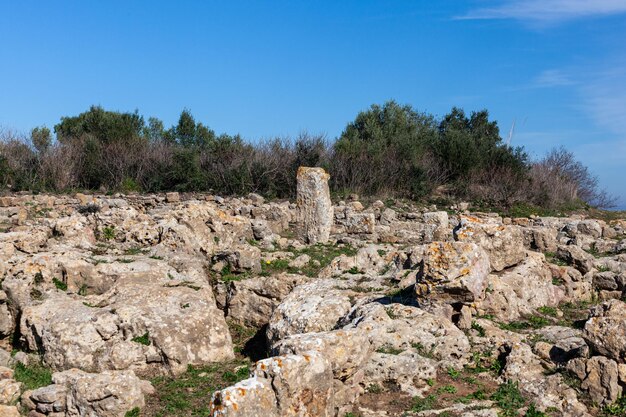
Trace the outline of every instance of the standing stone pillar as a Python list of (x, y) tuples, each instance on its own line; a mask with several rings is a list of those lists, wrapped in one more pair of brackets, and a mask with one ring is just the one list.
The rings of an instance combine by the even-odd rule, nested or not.
[(297, 172), (297, 225), (299, 237), (309, 244), (324, 243), (328, 242), (334, 218), (328, 183), (330, 176), (323, 168), (300, 167)]

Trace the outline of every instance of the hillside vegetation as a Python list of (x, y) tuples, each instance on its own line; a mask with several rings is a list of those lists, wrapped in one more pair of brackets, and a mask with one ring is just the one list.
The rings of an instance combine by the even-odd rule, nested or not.
[(84, 189), (90, 190), (131, 192), (188, 191), (207, 191), (228, 195), (241, 195), (256, 191), (270, 197), (292, 198), (295, 188), (295, 172), (298, 166), (322, 166), (331, 173), (331, 190), (338, 194), (358, 193), (374, 196), (402, 197), (417, 200), (446, 197), (463, 198), (491, 208), (520, 209), (566, 210), (588, 205), (606, 207), (611, 205), (611, 198), (598, 188), (597, 179), (565, 148), (554, 149), (542, 159), (531, 161), (523, 148), (510, 146), (502, 140), (497, 122), (490, 120), (486, 109), (468, 114), (456, 107), (441, 119), (391, 101), (381, 105), (374, 105), (357, 115), (335, 140), (303, 134), (294, 139), (277, 138), (253, 143), (237, 135), (218, 134), (195, 119), (187, 109), (182, 112), (177, 124), (167, 130), (159, 119), (151, 117), (146, 121), (140, 114), (109, 111), (95, 106), (76, 116), (62, 117), (52, 131), (46, 127), (35, 127), (28, 137), (5, 131), (0, 142), (0, 184), (4, 189), (61, 192)]

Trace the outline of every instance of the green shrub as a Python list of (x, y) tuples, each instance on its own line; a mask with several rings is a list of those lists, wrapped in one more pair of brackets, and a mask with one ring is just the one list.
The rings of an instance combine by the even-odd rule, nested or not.
[(52, 371), (48, 368), (40, 364), (35, 364), (27, 366), (21, 363), (17, 363), (14, 372), (14, 378), (17, 382), (21, 382), (26, 390), (32, 390), (52, 384)]
[(144, 345), (149, 346), (151, 343), (149, 336), (149, 332), (147, 330), (147, 332), (140, 336), (137, 336), (131, 339), (131, 341)]

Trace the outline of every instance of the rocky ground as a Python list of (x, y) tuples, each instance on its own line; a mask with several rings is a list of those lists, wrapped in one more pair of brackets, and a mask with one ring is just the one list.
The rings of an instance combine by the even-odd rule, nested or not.
[(473, 417), (502, 416), (626, 416), (626, 401), (621, 397), (626, 375), (626, 221), (603, 222), (578, 216), (563, 218), (503, 218), (494, 214), (470, 212), (465, 204), (452, 207), (421, 207), (377, 201), (366, 207), (355, 198), (331, 206), (315, 183), (302, 183), (297, 202), (267, 202), (259, 195), (231, 199), (207, 195), (63, 196), (21, 195), (0, 197), (0, 275), (0, 416), (9, 416), (407, 416)]

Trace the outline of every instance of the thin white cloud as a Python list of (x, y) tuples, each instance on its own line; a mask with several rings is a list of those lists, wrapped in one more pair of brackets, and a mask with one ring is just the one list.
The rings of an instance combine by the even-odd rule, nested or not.
[(482, 19), (511, 19), (542, 22), (552, 22), (568, 20), (586, 17), (592, 17), (605, 16), (626, 13), (626, 0), (507, 0), (492, 7), (478, 8), (456, 18), (465, 20)]
[(626, 138), (626, 68), (622, 65), (626, 64), (626, 59), (621, 62), (617, 62), (613, 67), (613, 69), (594, 74), (584, 85), (581, 89), (585, 110), (588, 112), (597, 124), (616, 134)]
[(550, 87), (555, 87), (570, 86), (576, 83), (571, 77), (562, 70), (554, 69), (546, 70), (542, 71), (533, 81), (531, 86), (539, 88)]

